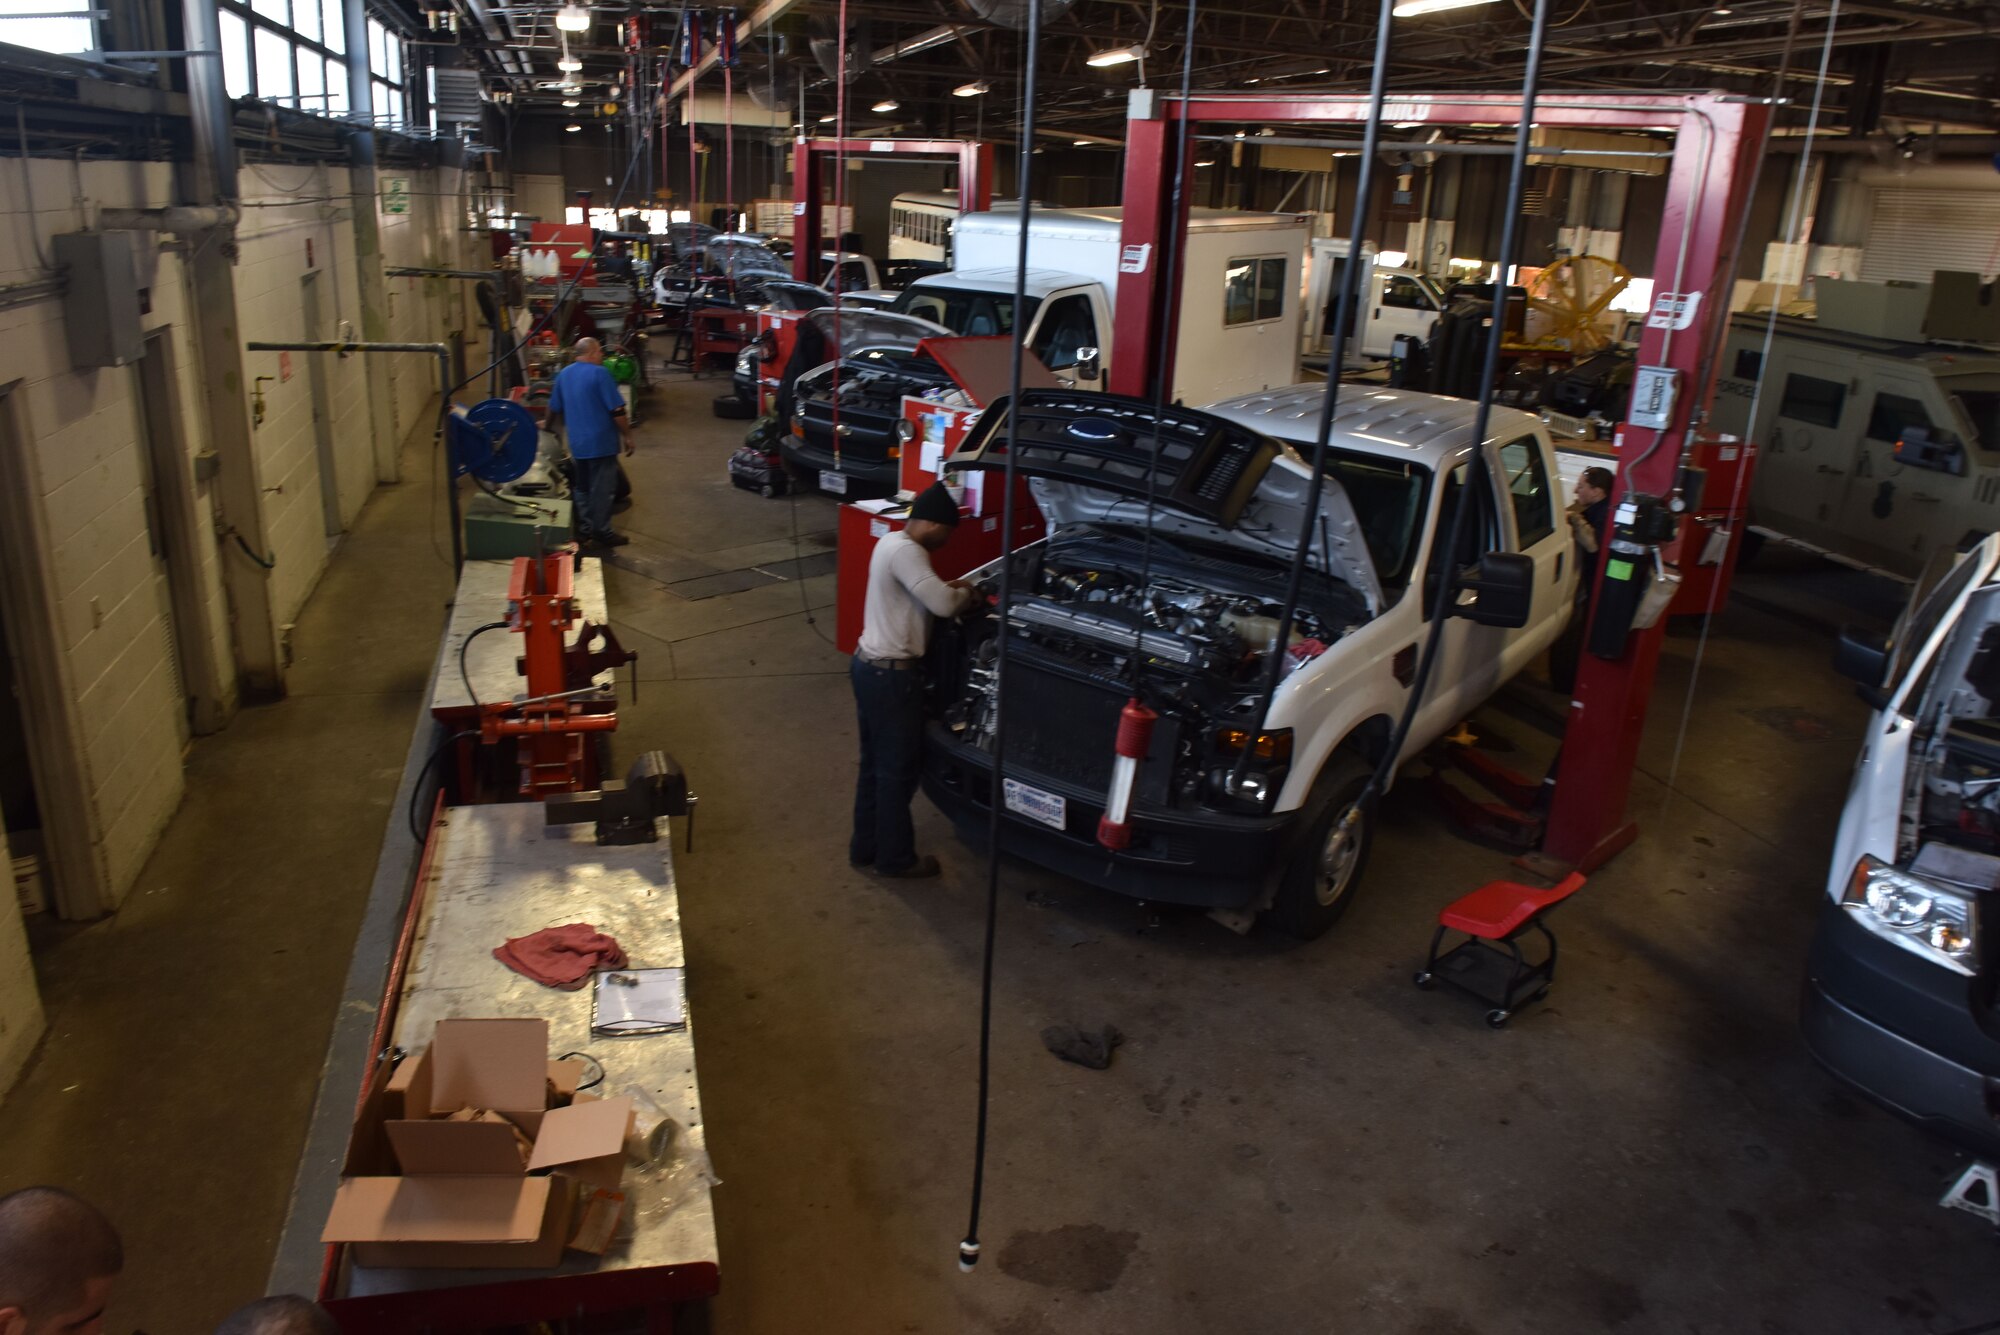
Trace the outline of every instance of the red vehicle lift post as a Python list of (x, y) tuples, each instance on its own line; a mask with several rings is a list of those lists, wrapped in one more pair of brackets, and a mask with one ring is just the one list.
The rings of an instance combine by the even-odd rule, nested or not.
[(795, 145), (795, 179), (797, 192), (793, 242), (794, 277), (802, 282), (819, 283), (816, 265), (821, 248), (824, 174), (827, 161), (841, 155), (860, 158), (887, 157), (942, 157), (956, 160), (959, 166), (958, 186), (960, 213), (987, 210), (991, 204), (993, 159), (991, 143), (966, 140), (939, 140), (800, 138)]
[[(1618, 437), (1619, 479), (1615, 501), (1630, 493), (1664, 496), (1674, 491), (1683, 450), (1711, 400), (1736, 260), (1734, 221), (1747, 206), (1772, 109), (1766, 102), (1711, 93), (1675, 95), (1582, 93), (1541, 95), (1533, 113), (1538, 128), (1672, 130), (1675, 134), (1656, 258), (1654, 307), (1641, 339), (1637, 364), (1678, 371), (1679, 390), (1664, 430), (1627, 425)], [(1143, 89), (1133, 94), (1128, 123), (1121, 261), (1109, 388), (1116, 393), (1148, 397), (1159, 383), (1171, 384), (1172, 348), (1163, 363), (1155, 355), (1159, 332), (1179, 315), (1165, 308), (1168, 276), (1157, 262), (1165, 236), (1186, 234), (1187, 201), (1173, 217), (1175, 122), (1188, 122), (1183, 169), (1190, 178), (1198, 124), (1357, 124), (1368, 116), (1366, 96), (1171, 95)], [(1545, 864), (1591, 870), (1630, 843), (1637, 833), (1625, 810), (1664, 630), (1664, 620), (1631, 635), (1619, 659), (1583, 655), (1542, 851)], [(1514, 94), (1406, 93), (1390, 99), (1384, 117), (1433, 125), (1506, 124), (1519, 121), (1522, 100)]]

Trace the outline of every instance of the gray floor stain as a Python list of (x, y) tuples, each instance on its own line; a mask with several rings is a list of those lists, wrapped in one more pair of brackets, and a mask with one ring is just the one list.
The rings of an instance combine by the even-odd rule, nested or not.
[(1122, 1275), (1138, 1244), (1138, 1233), (1109, 1230), (1094, 1224), (1065, 1226), (1042, 1232), (1018, 1232), (1009, 1239), (999, 1257), (1000, 1270), (1012, 1277), (1049, 1288), (1059, 1288), (1081, 1293), (1101, 1293), (1113, 1287)]

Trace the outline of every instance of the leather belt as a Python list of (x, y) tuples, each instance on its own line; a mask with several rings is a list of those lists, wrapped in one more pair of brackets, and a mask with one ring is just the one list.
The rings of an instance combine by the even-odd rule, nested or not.
[(862, 665), (884, 670), (915, 670), (919, 665), (920, 659), (906, 659), (870, 658), (857, 653), (855, 657)]

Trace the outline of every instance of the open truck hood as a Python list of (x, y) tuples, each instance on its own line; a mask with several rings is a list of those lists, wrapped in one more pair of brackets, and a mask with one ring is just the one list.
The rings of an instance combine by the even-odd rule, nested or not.
[[(947, 469), (1005, 469), (1010, 418), (1018, 418), (1016, 473), (1033, 479), (1036, 497), (1054, 529), (1081, 524), (1144, 525), (1147, 492), (1154, 497), (1154, 527), (1163, 534), (1239, 548), (1288, 562), (1296, 551), (1310, 478), (1307, 466), (1288, 445), (1223, 417), (1177, 406), (1155, 408), (1148, 400), (1088, 391), (1024, 389), (1016, 408), (1003, 396), (990, 407), (946, 464)], [(1334, 478), (1326, 478), (1312, 538), (1312, 563), (1364, 596), (1373, 615), (1382, 609), (1382, 591), (1350, 500)]]
[(837, 333), (840, 356), (851, 356), (870, 348), (891, 348), (912, 352), (927, 338), (951, 338), (952, 331), (938, 324), (913, 316), (852, 309), (836, 309), (828, 307), (810, 312), (802, 318), (816, 326), (830, 348), (834, 347)]

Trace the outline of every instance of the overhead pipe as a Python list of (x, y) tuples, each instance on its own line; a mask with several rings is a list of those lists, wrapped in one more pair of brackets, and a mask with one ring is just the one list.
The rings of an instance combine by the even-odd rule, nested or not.
[(241, 219), (241, 206), (232, 203), (210, 206), (171, 206), (160, 208), (103, 208), (98, 211), (98, 223), (103, 228), (113, 230), (159, 231), (178, 237), (218, 228), (233, 228)]

